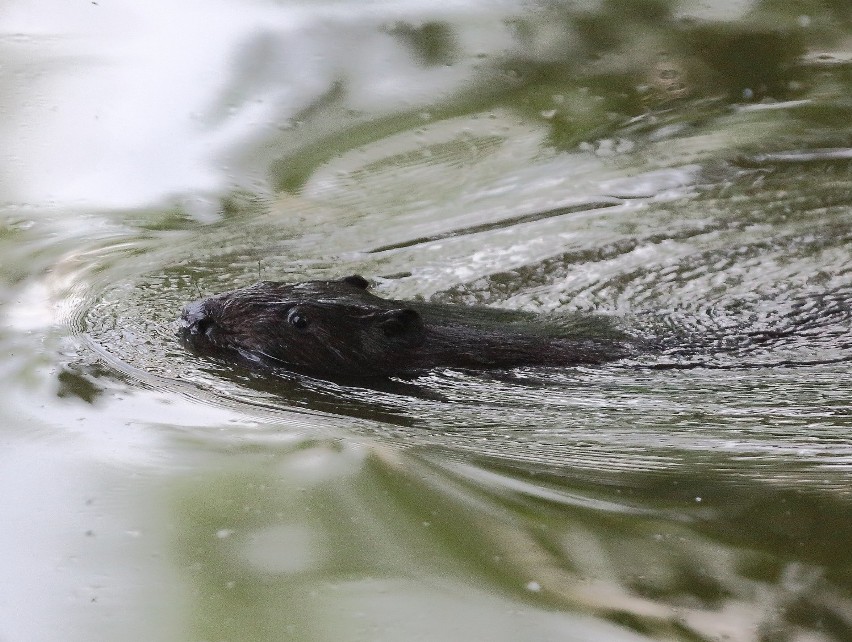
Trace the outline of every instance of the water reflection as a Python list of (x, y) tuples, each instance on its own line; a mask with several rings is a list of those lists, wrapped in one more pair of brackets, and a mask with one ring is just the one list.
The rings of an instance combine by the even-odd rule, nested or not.
[[(0, 336), (2, 387), (3, 564), (15, 581), (0, 597), (2, 639), (606, 639), (844, 640), (851, 637), (849, 367), (852, 356), (849, 15), (843, 2), (606, 3), (460, 3), (447, 6), (256, 3), (134, 7), (13, 3), (3, 9), (0, 134), (5, 162), (0, 182)], [(284, 374), (272, 379), (188, 355), (175, 340), (174, 322), (184, 302), (265, 279), (309, 280), (352, 273), (370, 275), (382, 296), (493, 305), (540, 314), (604, 314), (655, 349), (601, 368), (530, 369), (484, 374), (440, 370), (412, 380), (355, 386)]]
[[(821, 505), (820, 497), (751, 486), (736, 493), (705, 476), (697, 483), (694, 473), (612, 488), (567, 485), (563, 476), (536, 476), (528, 482), (518, 470), (500, 472), (434, 454), (413, 458), (391, 450), (367, 451), (314, 442), (290, 452), (262, 452), (249, 460), (176, 487), (176, 512), (183, 521), (179, 543), (181, 564), (192, 570), (197, 597), (195, 631), (200, 636), (239, 634), (245, 639), (265, 639), (267, 630), (286, 630), (296, 637), (321, 639), (344, 630), (384, 638), (425, 627), (431, 638), (472, 629), (503, 640), (516, 636), (552, 639), (564, 626), (576, 631), (577, 638), (630, 639), (629, 629), (651, 636), (749, 639), (743, 631), (772, 637), (797, 626), (814, 626), (841, 637), (847, 629), (833, 584), (841, 578), (824, 575), (825, 563), (847, 565), (848, 521), (835, 512), (846, 505)], [(446, 627), (426, 625), (422, 610), (449, 608), (437, 595), (466, 595), (465, 606)], [(509, 607), (524, 621), (522, 632), (494, 612)], [(835, 513), (830, 529), (824, 530), (810, 518)], [(391, 603), (409, 615), (401, 622), (393, 614)], [(552, 609), (577, 613), (557, 617)], [(763, 595), (755, 609), (754, 595)]]

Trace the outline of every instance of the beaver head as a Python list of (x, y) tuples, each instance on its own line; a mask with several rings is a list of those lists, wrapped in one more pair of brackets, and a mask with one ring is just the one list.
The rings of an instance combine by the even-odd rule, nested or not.
[(425, 330), (419, 312), (393, 301), (379, 298), (367, 292), (368, 283), (362, 276), (354, 275), (338, 280), (297, 283), (261, 282), (255, 285), (191, 303), (184, 308), (180, 322), (182, 337), (186, 345), (198, 353), (219, 356), (237, 355), (256, 364), (278, 365), (291, 369), (324, 376), (379, 376), (403, 370), (407, 352), (419, 346), (424, 340)]

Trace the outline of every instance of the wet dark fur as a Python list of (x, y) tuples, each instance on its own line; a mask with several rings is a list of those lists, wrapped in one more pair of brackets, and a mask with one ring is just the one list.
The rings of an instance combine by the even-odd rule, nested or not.
[(294, 284), (263, 282), (186, 305), (181, 318), (181, 335), (186, 345), (198, 353), (229, 358), (237, 357), (252, 364), (285, 368), (325, 377), (376, 377), (413, 375), (439, 367), (470, 369), (505, 368), (528, 365), (559, 366), (602, 363), (625, 356), (629, 343), (626, 336), (601, 323), (572, 331), (564, 329), (555, 335), (528, 313), (383, 299), (368, 292), (368, 281), (357, 275), (334, 281), (314, 281)]

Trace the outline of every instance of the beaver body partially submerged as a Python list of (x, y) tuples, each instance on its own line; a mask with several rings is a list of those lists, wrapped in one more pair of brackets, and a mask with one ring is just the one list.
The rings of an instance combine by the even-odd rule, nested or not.
[(565, 366), (602, 363), (626, 356), (630, 345), (630, 338), (596, 317), (585, 316), (583, 321), (546, 325), (534, 314), (492, 309), (384, 299), (369, 293), (367, 280), (357, 275), (338, 280), (295, 283), (263, 282), (186, 305), (181, 318), (181, 334), (185, 344), (197, 353), (226, 358), (237, 358), (249, 364), (283, 368), (329, 378), (411, 376), (436, 368), (489, 369), (535, 365), (546, 366)]

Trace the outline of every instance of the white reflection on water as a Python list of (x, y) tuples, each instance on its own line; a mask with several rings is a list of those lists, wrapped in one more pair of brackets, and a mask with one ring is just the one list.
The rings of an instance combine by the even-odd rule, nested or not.
[(216, 148), (215, 136), (206, 130), (198, 116), (222, 87), (224, 71), (243, 37), (263, 24), (287, 29), (289, 17), (260, 3), (250, 6), (225, 3), (56, 3), (17, 3), (5, 11), (3, 32), (23, 35), (2, 45), (22, 74), (29, 76), (27, 98), (8, 123), (17, 133), (6, 153), (16, 159), (14, 177), (3, 189), (12, 189), (16, 199), (31, 201), (85, 202), (102, 206), (140, 204), (186, 188), (211, 189), (221, 186), (221, 172), (209, 166)]
[[(157, 202), (176, 194), (222, 191), (231, 185), (264, 182), (266, 167), (234, 167), (258, 137), (268, 139), (269, 132), (292, 125), (288, 120), (329, 91), (336, 81), (347, 81), (347, 109), (385, 112), (454, 91), (466, 80), (478, 54), (505, 45), (506, 28), (499, 10), (490, 3), (487, 17), (476, 3), (441, 3), (441, 15), (477, 16), (458, 44), (471, 53), (465, 64), (419, 67), (399, 41), (375, 27), (409, 17), (424, 18), (420, 3), (332, 3), (315, 5), (212, 1), (126, 3), (49, 1), (37, 3), (17, 2), (4, 8), (0, 44), (13, 85), (0, 104), (6, 114), (3, 156), (10, 169), (0, 188), (4, 198), (33, 203), (72, 203), (98, 207), (128, 207)], [(503, 3), (502, 10), (517, 9), (517, 3)]]
[[(630, 310), (669, 307), (690, 330), (736, 327), (731, 299), (771, 330), (801, 302), (778, 294), (815, 287), (835, 302), (835, 325), (803, 344), (792, 340), (749, 355), (755, 366), (786, 351), (794, 362), (808, 345), (830, 355), (847, 336), (848, 254), (842, 244), (792, 244), (811, 235), (766, 220), (777, 197), (731, 211), (722, 197), (693, 208), (656, 206), (693, 191), (702, 154), (765, 138), (779, 120), (754, 121), (803, 106), (799, 101), (734, 112), (735, 128), (662, 126), (649, 134), (648, 167), (611, 164), (612, 155), (639, 149), (621, 135), (563, 154), (546, 148), (547, 127), (504, 109), (433, 121), (421, 104), (450, 98), (484, 56), (511, 47), (505, 19), (517, 5), (442, 4), (439, 17), (421, 2), (308, 5), (234, 2), (72, 3), (54, 1), (33, 5), (19, 1), (3, 9), (0, 68), (4, 173), (0, 196), (44, 205), (64, 219), (0, 228), (5, 269), (27, 276), (3, 284), (3, 446), (0, 461), (3, 566), (15, 581), (0, 597), (0, 639), (57, 639), (57, 631), (71, 628), (78, 639), (192, 639), (186, 623), (245, 616), (260, 630), (274, 629), (286, 609), (306, 612), (318, 639), (338, 639), (355, 630), (366, 638), (519, 638), (635, 639), (638, 635), (582, 613), (601, 606), (682, 624), (685, 605), (693, 630), (742, 639), (781, 612), (788, 593), (812, 593), (846, 613), (845, 592), (829, 580), (820, 594), (804, 581), (836, 570), (819, 556), (809, 565), (767, 547), (769, 574), (743, 578), (744, 550), (788, 523), (754, 510), (794, 496), (756, 490), (819, 488), (830, 499), (847, 497), (850, 448), (845, 430), (846, 361), (819, 370), (703, 371), (592, 370), (505, 382), (439, 373), (422, 385), (445, 395), (442, 400), (317, 387), (270, 398), (219, 376), (180, 351), (169, 328), (181, 302), (196, 294), (198, 274), (224, 289), (255, 276), (262, 255), (277, 276), (313, 266), (413, 275), (385, 282), (384, 294), (433, 295), (465, 279), (486, 278), (470, 294), (493, 294), (486, 277), (502, 270), (544, 265), (527, 283), (514, 278), (501, 296), (508, 307)], [(358, 122), (397, 111), (422, 113), (423, 126), (317, 161), (300, 195), (282, 197), (268, 220), (192, 229), (184, 219), (140, 215), (119, 230), (67, 207), (155, 206), (175, 193), (196, 217), (218, 206), (217, 192), (247, 181), (263, 192), (269, 160)], [(589, 482), (644, 476), (651, 483), (683, 480), (696, 486), (672, 514), (619, 501), (612, 493), (589, 494), (466, 463), (467, 454), (524, 467), (548, 463)], [(379, 25), (408, 16), (422, 23), (452, 13), (459, 63), (423, 66)], [(698, 502), (711, 527), (726, 503), (694, 465), (749, 490), (748, 521), (735, 516), (717, 526), (751, 532), (731, 543), (689, 530), (675, 518)], [(369, 448), (315, 442), (327, 435), (452, 452), (438, 475)], [(816, 515), (829, 526), (796, 535), (796, 547), (845, 544), (827, 522), (848, 504), (826, 502)], [(769, 152), (751, 160), (785, 164), (850, 158), (824, 140), (818, 152)], [(548, 259), (646, 235), (633, 249), (546, 265)], [(303, 126), (292, 119), (321, 101), (338, 83), (346, 86), (340, 105)], [(697, 566), (719, 585), (718, 596), (688, 593)], [(589, 209), (512, 224), (512, 217), (587, 202)], [(530, 51), (544, 61), (559, 26), (543, 29)], [(633, 594), (645, 588), (683, 591), (673, 604)], [(821, 202), (802, 208), (805, 229), (820, 218)], [(544, 542), (547, 507), (564, 515)], [(328, 222), (314, 229), (294, 222), (294, 211)], [(629, 530), (612, 530), (610, 519), (637, 520)], [(250, 599), (218, 598), (232, 588), (247, 590)], [(837, 233), (844, 233), (847, 210), (836, 209)], [(314, 406), (358, 414), (323, 416)], [(263, 579), (236, 585), (240, 572)], [(756, 244), (758, 230), (777, 241)], [(539, 509), (512, 512), (510, 502)]]
[[(6, 583), (0, 603), (0, 637), (11, 642), (100, 639), (170, 639), (180, 617), (182, 581), (165, 553), (168, 543), (162, 532), (152, 527), (156, 515), (155, 498), (159, 484), (157, 477), (136, 470), (130, 476), (120, 466), (91, 459), (77, 436), (43, 430), (42, 440), (34, 440), (31, 433), (25, 441), (6, 437), (0, 459), (0, 485), (4, 489), (0, 504), (4, 524), (0, 532), (0, 550), (4, 551), (2, 566)], [(117, 443), (100, 441), (101, 450)], [(149, 617), (150, 609), (157, 609), (157, 618)], [(156, 596), (149, 588), (157, 585)]]

